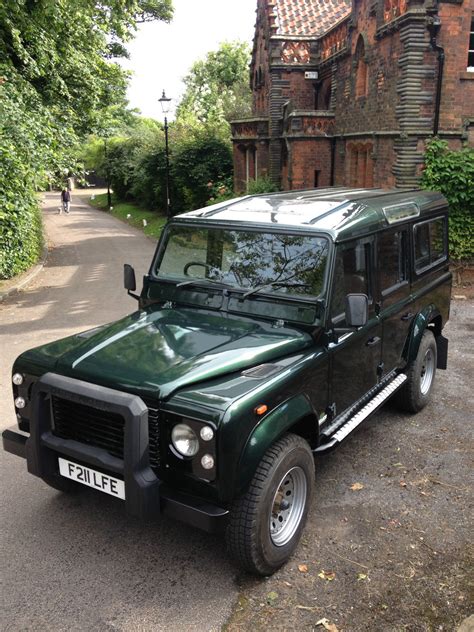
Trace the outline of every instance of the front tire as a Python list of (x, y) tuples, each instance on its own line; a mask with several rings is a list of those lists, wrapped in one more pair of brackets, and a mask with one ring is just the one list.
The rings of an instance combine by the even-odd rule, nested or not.
[(409, 412), (416, 413), (423, 409), (427, 404), (429, 400), (433, 389), (437, 364), (437, 347), (433, 332), (427, 329), (423, 334), (416, 359), (409, 366), (407, 372), (408, 379), (400, 390), (396, 397), (396, 403), (400, 409)]
[(298, 435), (288, 434), (273, 444), (265, 454), (257, 469), (247, 492), (235, 502), (231, 510), (226, 536), (227, 547), (230, 554), (239, 565), (251, 573), (265, 576), (270, 575), (280, 568), (293, 554), (297, 546), (306, 521), (314, 486), (314, 459), (308, 443)]

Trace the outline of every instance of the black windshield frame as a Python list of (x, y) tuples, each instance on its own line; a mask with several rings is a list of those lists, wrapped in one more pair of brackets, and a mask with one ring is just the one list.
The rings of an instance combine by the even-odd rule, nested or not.
[[(238, 222), (232, 223), (217, 222), (171, 221), (165, 227), (162, 233), (149, 270), (149, 277), (152, 281), (176, 286), (179, 282), (178, 280), (159, 275), (155, 272), (161, 264), (168, 241), (170, 230), (175, 227), (180, 227), (197, 230), (224, 230), (240, 232), (276, 234), (289, 236), (317, 238), (325, 241), (327, 246), (326, 260), (321, 289), (319, 295), (289, 295), (275, 292), (270, 288), (253, 293), (246, 300), (252, 300), (261, 297), (271, 298), (280, 301), (302, 302), (308, 304), (315, 304), (323, 299), (327, 291), (334, 245), (329, 235), (318, 231), (299, 229), (289, 226), (276, 226), (265, 224), (260, 224), (252, 226)], [(202, 287), (208, 289), (223, 290), (216, 282), (214, 289), (210, 283), (206, 284), (206, 279), (196, 278), (196, 287), (202, 281)], [(225, 288), (229, 293), (245, 294), (250, 288), (236, 286), (232, 288)]]

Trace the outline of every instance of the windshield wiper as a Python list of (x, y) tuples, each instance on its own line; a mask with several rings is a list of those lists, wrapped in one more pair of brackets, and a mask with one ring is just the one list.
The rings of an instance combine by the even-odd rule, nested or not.
[(222, 281), (215, 279), (193, 279), (178, 283), (175, 287), (178, 288), (193, 285), (199, 285), (203, 283), (217, 284), (221, 287), (226, 288), (230, 288), (235, 289), (235, 287)]
[(276, 281), (259, 286), (250, 289), (250, 290), (243, 294), (242, 299), (244, 299), (262, 290), (273, 287), (278, 286), (289, 288), (300, 287), (308, 287), (308, 284), (302, 283), (291, 283), (283, 281)]

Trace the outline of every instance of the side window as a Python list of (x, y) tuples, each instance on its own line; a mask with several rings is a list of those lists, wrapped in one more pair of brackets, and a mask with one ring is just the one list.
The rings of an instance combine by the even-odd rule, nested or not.
[(334, 323), (343, 326), (345, 319), (345, 298), (347, 294), (354, 293), (361, 293), (371, 297), (370, 290), (369, 276), (370, 262), (370, 243), (360, 241), (341, 245), (337, 247), (334, 275), (333, 292), (331, 304), (331, 318)]
[(447, 258), (447, 225), (445, 216), (444, 217), (414, 225), (415, 269), (417, 273), (423, 272), (443, 260)]
[(474, 15), (471, 19), (470, 31), (469, 46), (468, 50), (467, 71), (470, 72), (474, 72)]
[(378, 269), (380, 290), (384, 296), (407, 280), (407, 231), (393, 231), (380, 234), (378, 238)]

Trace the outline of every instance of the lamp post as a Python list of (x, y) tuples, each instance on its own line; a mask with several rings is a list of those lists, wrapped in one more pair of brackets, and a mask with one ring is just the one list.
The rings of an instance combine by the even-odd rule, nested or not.
[(171, 212), (170, 195), (170, 180), (169, 157), (168, 123), (167, 116), (170, 110), (171, 98), (167, 98), (164, 90), (163, 89), (162, 96), (159, 100), (161, 105), (164, 116), (165, 144), (166, 168), (166, 215), (169, 220)]
[(108, 210), (110, 211), (112, 205), (110, 185), (110, 172), (108, 159), (107, 142), (107, 137), (104, 137), (104, 154), (106, 170), (107, 190), (107, 196)]

